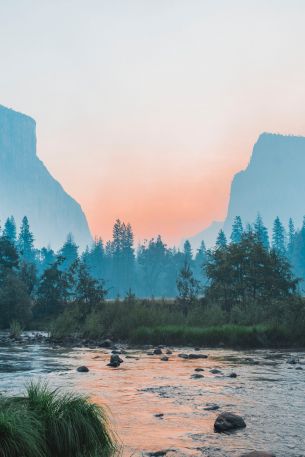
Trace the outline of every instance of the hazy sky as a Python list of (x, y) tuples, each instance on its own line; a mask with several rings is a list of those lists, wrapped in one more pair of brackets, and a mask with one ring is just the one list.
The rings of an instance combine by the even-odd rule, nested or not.
[(253, 144), (262, 131), (305, 134), (305, 1), (287, 0), (224, 1), (210, 0), (0, 0), (0, 103), (31, 115), (37, 120), (38, 154), (66, 190), (80, 202), (87, 216), (93, 234), (109, 239), (114, 220), (118, 217), (133, 224), (137, 238), (147, 238), (161, 233), (170, 244), (201, 230), (213, 220), (225, 217), (232, 175), (247, 164)]

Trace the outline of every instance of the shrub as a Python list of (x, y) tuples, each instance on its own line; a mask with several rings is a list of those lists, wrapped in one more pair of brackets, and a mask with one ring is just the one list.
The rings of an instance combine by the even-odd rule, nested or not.
[(0, 457), (94, 457), (98, 455), (105, 457), (112, 455), (116, 449), (116, 441), (104, 410), (100, 406), (90, 403), (86, 397), (77, 394), (63, 393), (58, 390), (50, 390), (46, 384), (39, 383), (35, 384), (31, 383), (27, 389), (26, 397), (9, 398), (1, 400), (0, 426)]

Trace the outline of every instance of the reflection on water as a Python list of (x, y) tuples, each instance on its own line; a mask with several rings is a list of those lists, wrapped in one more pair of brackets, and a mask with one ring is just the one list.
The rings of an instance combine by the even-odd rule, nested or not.
[[(150, 451), (171, 450), (166, 456), (207, 456), (211, 457), (238, 456), (246, 451), (257, 450), (273, 451), (278, 457), (305, 456), (305, 353), (294, 354), (277, 351), (238, 352), (229, 350), (202, 350), (210, 355), (208, 359), (189, 360), (178, 357), (179, 352), (191, 352), (186, 349), (173, 350), (168, 362), (161, 361), (159, 356), (147, 355), (145, 351), (128, 349), (126, 354), (121, 356), (125, 362), (117, 369), (107, 367), (110, 351), (105, 349), (73, 349), (53, 348), (46, 345), (23, 345), (0, 346), (0, 392), (19, 393), (30, 379), (39, 377), (47, 380), (51, 385), (86, 393), (95, 401), (107, 405), (117, 432), (124, 447), (124, 456), (141, 456)], [(242, 415), (246, 420), (247, 428), (228, 435), (213, 433), (213, 423), (218, 413), (224, 411), (231, 411)], [(89, 373), (78, 373), (75, 368), (84, 364), (90, 369)], [(293, 365), (286, 362), (293, 357), (300, 358), (300, 363)], [(237, 378), (228, 377), (233, 371), (238, 374)], [(203, 378), (190, 377), (196, 373), (202, 374)], [(211, 405), (219, 405), (219, 410), (211, 410)], [(210, 369), (218, 369), (220, 373), (211, 374)], [(203, 368), (205, 371), (195, 372), (195, 368)]]

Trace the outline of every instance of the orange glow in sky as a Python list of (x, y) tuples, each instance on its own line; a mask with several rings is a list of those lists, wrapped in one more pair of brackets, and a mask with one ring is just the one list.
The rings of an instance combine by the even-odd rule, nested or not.
[(0, 25), (0, 51), (3, 64), (0, 75), (1, 98), (0, 103), (31, 115), (37, 120), (38, 153), (51, 172), (81, 205), (87, 216), (93, 234), (108, 239), (115, 219), (119, 218), (132, 224), (138, 241), (161, 233), (167, 242), (179, 244), (181, 240), (202, 230), (213, 220), (225, 219), (232, 175), (247, 165), (253, 145), (262, 131), (288, 134), (305, 135), (305, 56), (302, 48), (305, 40), (305, 3), (297, 0), (258, 1), (160, 0), (92, 0), (88, 3), (80, 0), (45, 2), (12, 0), (1, 5)]

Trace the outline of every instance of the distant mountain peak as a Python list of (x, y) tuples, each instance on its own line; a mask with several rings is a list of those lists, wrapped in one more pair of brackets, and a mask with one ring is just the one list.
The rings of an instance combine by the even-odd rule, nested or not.
[(83, 248), (92, 241), (92, 239), (86, 218), (79, 204), (65, 192), (61, 185), (53, 178), (36, 154), (36, 121), (31, 117), (0, 105), (0, 193), (1, 197), (0, 210), (0, 217), (3, 222), (9, 215), (14, 215), (18, 224), (24, 215), (28, 216), (38, 246), (50, 244), (54, 248), (58, 248), (65, 240), (67, 233), (72, 232), (77, 243)]
[[(276, 217), (278, 216), (286, 226), (291, 216), (297, 225), (301, 225), (305, 211), (305, 137), (292, 135), (284, 135), (277, 133), (262, 132), (255, 144), (247, 167), (235, 175), (232, 181), (227, 215), (222, 227), (228, 236), (231, 232), (231, 227), (235, 216), (240, 216), (245, 224), (253, 222), (259, 212), (265, 223), (270, 230)], [(197, 246), (198, 242), (206, 237), (211, 241), (211, 232), (216, 240), (216, 229), (221, 228), (221, 223), (208, 229), (189, 239), (194, 241), (193, 245)]]

